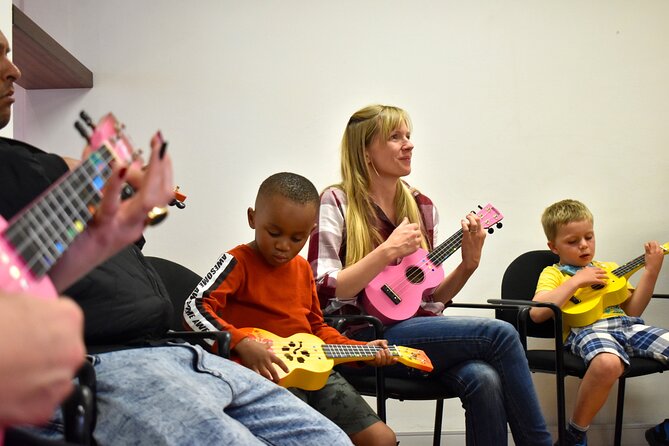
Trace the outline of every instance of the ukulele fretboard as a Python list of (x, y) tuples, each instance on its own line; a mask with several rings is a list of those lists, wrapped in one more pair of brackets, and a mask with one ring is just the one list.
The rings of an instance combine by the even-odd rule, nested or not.
[(9, 223), (4, 233), (5, 240), (13, 246), (17, 253), (24, 261), (26, 266), (36, 278), (43, 277), (73, 241), (85, 228), (102, 196), (102, 188), (111, 174), (110, 163), (114, 157), (113, 153), (104, 145), (82, 162), (73, 172), (57, 182), (27, 210), (16, 215)]
[(440, 265), (459, 249), (462, 243), (463, 233), (462, 229), (459, 230), (438, 246), (426, 256), (434, 265)]
[[(325, 354), (329, 359), (346, 358), (372, 358), (381, 348), (376, 346), (362, 345), (334, 344), (323, 344), (322, 347)], [(392, 345), (387, 347), (392, 355), (396, 357), (401, 356), (396, 347), (397, 346)]]

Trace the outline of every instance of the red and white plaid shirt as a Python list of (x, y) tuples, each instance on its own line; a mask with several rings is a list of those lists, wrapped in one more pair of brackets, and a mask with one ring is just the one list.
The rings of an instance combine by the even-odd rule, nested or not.
[[(308, 253), (308, 259), (314, 272), (319, 298), (324, 314), (347, 313), (359, 313), (364, 312), (362, 306), (358, 304), (358, 298), (343, 300), (339, 300), (336, 295), (338, 273), (343, 269), (346, 257), (346, 218), (347, 199), (346, 195), (340, 188), (330, 187), (322, 193), (318, 225), (311, 234)], [(411, 189), (419, 209), (421, 220), (421, 228), (424, 234), (430, 251), (436, 245), (437, 237), (438, 215), (437, 209), (429, 198), (415, 190)], [(379, 225), (378, 229), (382, 239), (387, 239), (396, 227), (377, 205), (376, 209)], [(440, 315), (444, 308), (442, 303), (433, 301), (429, 295), (422, 303), (417, 315)]]

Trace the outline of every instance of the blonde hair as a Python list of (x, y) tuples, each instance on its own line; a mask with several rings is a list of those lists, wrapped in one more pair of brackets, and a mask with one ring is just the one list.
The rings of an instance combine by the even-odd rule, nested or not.
[(586, 220), (594, 224), (594, 218), (590, 210), (584, 204), (579, 201), (571, 199), (565, 199), (551, 205), (544, 210), (541, 220), (544, 231), (548, 241), (554, 241), (559, 227), (572, 222)]
[[(381, 105), (370, 105), (355, 112), (348, 121), (341, 143), (341, 168), (342, 182), (336, 186), (344, 191), (348, 199), (348, 206), (346, 214), (346, 265), (349, 266), (361, 260), (383, 241), (376, 227), (377, 219), (374, 205), (369, 194), (371, 179), (371, 172), (365, 156), (367, 149), (377, 135), (387, 140), (392, 132), (404, 124), (411, 130), (410, 118), (405, 111), (397, 107)], [(418, 208), (411, 191), (399, 178), (393, 205), (397, 212), (395, 224), (400, 223), (405, 216), (410, 222), (422, 225)], [(427, 250), (427, 244), (423, 233), (422, 247)]]

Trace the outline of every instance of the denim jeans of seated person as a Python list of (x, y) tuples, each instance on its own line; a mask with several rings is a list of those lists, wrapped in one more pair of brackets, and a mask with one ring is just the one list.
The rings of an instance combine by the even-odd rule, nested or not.
[[(461, 399), (465, 414), (467, 444), (504, 446), (508, 444), (507, 422), (510, 427), (516, 446), (552, 446), (552, 441), (539, 405), (526, 358), (516, 330), (508, 323), (488, 318), (461, 316), (433, 316), (429, 317), (414, 317), (385, 328), (384, 338), (391, 344), (421, 349), (427, 354), (434, 366), (432, 376), (437, 376)], [(386, 376), (417, 377), (422, 373), (398, 364), (386, 368)], [(367, 340), (373, 335), (370, 330), (365, 329), (352, 335), (356, 339)], [(362, 368), (358, 373), (372, 368)]]
[[(322, 444), (330, 446), (351, 445), (349, 437), (334, 424), (286, 390), (244, 367), (226, 359), (208, 353), (198, 346), (187, 344), (177, 344), (167, 346), (138, 348), (94, 355), (97, 378), (97, 407), (98, 413), (94, 436), (100, 446), (111, 445), (291, 445), (300, 446)], [(51, 434), (60, 428), (57, 423), (52, 423)]]

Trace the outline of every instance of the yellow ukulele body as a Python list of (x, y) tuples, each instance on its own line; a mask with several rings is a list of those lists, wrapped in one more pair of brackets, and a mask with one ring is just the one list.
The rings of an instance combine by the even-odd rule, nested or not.
[[(333, 367), (340, 363), (356, 361), (364, 361), (373, 359), (380, 347), (365, 345), (333, 344), (327, 344), (315, 335), (303, 333), (298, 333), (287, 338), (283, 338), (265, 330), (257, 328), (243, 328), (242, 331), (258, 342), (269, 344), (273, 353), (283, 361), (289, 369), (288, 374), (279, 367), (275, 366), (280, 378), (279, 384), (284, 387), (295, 387), (307, 390), (318, 390), (324, 386)], [(389, 346), (392, 355), (398, 357), (398, 361), (408, 366), (428, 372), (433, 369), (431, 362), (423, 351), (406, 347)]]
[(606, 271), (608, 277), (607, 283), (603, 288), (597, 289), (590, 287), (580, 288), (574, 295), (575, 300), (570, 300), (562, 307), (563, 317), (563, 324), (572, 327), (580, 327), (589, 325), (600, 319), (607, 307), (623, 303), (629, 296), (629, 291), (627, 287), (627, 277), (616, 277), (611, 271)]
[[(607, 307), (620, 304), (629, 298), (630, 294), (627, 285), (629, 277), (645, 265), (645, 256), (641, 255), (622, 266), (612, 270), (606, 269), (607, 281), (604, 286), (589, 286), (578, 289), (572, 298), (566, 302), (562, 308), (563, 316), (563, 326), (566, 331), (571, 327), (580, 327), (589, 325), (601, 318)], [(669, 251), (669, 241), (661, 245), (665, 256)]]

